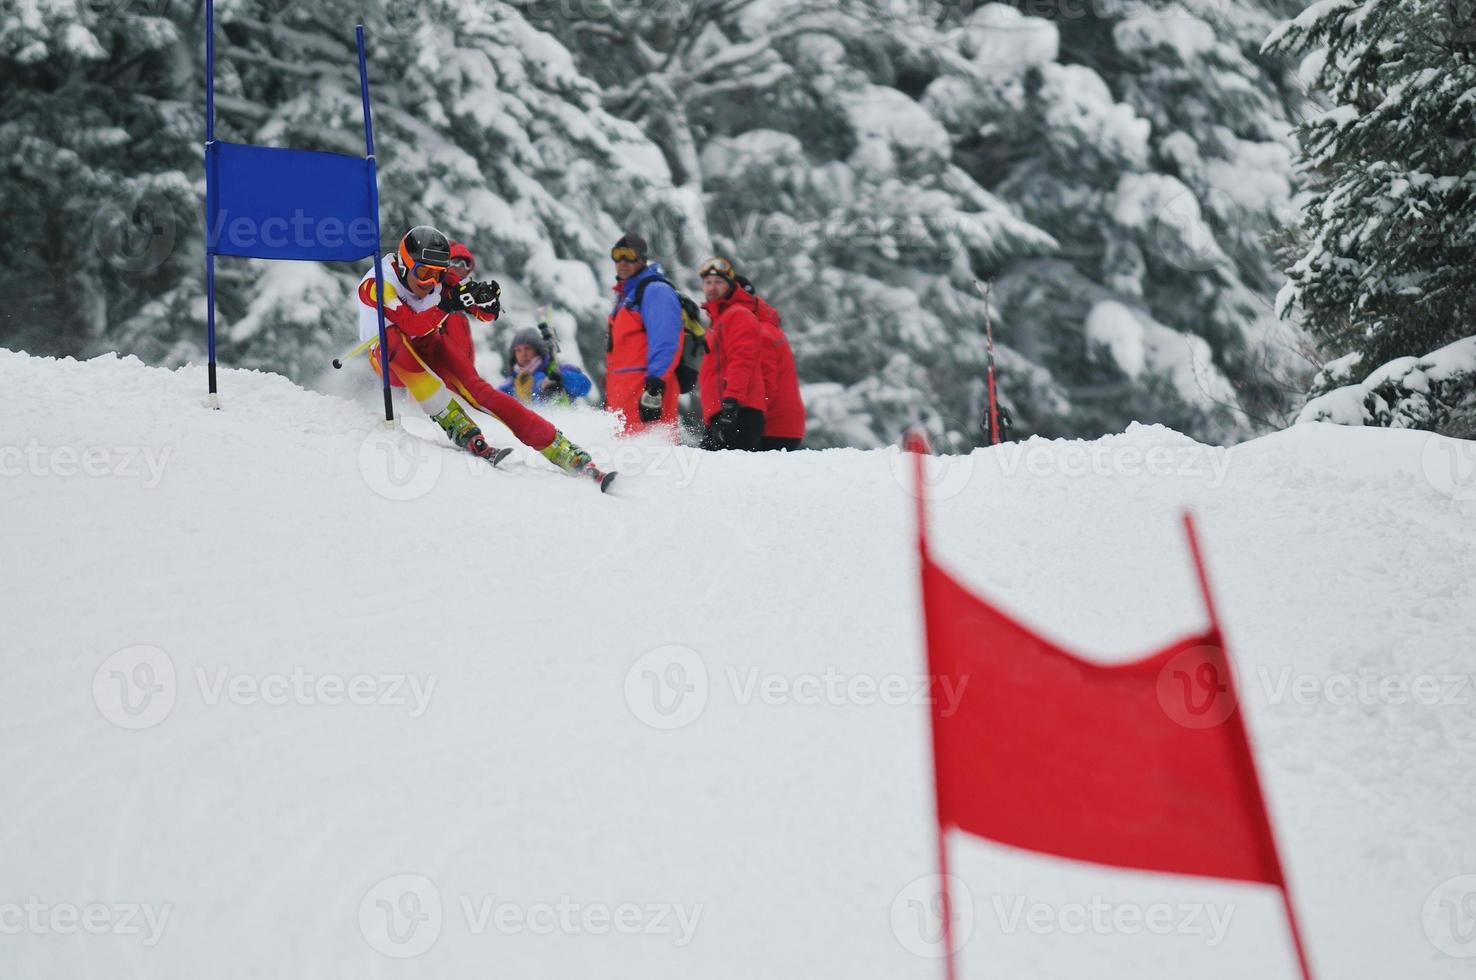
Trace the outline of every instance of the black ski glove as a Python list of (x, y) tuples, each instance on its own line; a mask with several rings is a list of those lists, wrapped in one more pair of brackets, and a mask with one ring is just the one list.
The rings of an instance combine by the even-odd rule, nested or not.
[(541, 386), (541, 390), (546, 397), (551, 397), (556, 395), (563, 390), (563, 383), (561, 374), (555, 369), (548, 369), (545, 379)]
[(709, 421), (709, 431), (715, 443), (725, 447), (734, 444), (739, 430), (739, 404), (736, 399), (726, 398), (722, 400), (720, 411)]
[(500, 300), (500, 285), (494, 280), (486, 282), (473, 282), (468, 284), (468, 290), (471, 300), (471, 304), (495, 319), (499, 316), (501, 311)]
[(447, 313), (463, 312), (473, 304), (470, 291), (472, 284), (459, 281), (455, 283), (443, 282), (438, 307)]
[(638, 403), (638, 412), (640, 420), (644, 423), (656, 422), (661, 416), (665, 387), (664, 379), (649, 375), (645, 380), (645, 390)]

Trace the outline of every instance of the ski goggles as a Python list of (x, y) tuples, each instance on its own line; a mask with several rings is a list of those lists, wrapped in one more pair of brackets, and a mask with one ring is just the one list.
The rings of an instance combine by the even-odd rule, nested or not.
[(410, 276), (415, 282), (421, 285), (430, 285), (441, 281), (448, 270), (447, 267), (437, 266), (426, 264), (418, 264), (411, 267)]
[(642, 256), (636, 249), (626, 246), (617, 246), (611, 250), (611, 257), (613, 261), (637, 262), (642, 261)]
[(457, 257), (451, 259), (448, 265), (450, 270), (463, 277), (472, 271), (473, 265), (471, 261), (464, 258)]
[(716, 276), (731, 282), (736, 281), (736, 272), (730, 261), (720, 257), (713, 257), (706, 260), (699, 269), (699, 276), (703, 278), (710, 276)]
[(449, 267), (451, 258), (449, 252), (432, 249), (422, 249), (422, 261), (415, 262), (402, 242), (399, 252), (400, 263), (412, 280), (421, 285), (430, 285), (441, 281)]

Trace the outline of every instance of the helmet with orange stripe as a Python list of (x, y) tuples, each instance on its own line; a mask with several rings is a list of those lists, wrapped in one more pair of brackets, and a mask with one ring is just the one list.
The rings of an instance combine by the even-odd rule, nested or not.
[(433, 286), (441, 280), (449, 267), (451, 257), (449, 240), (441, 231), (429, 226), (416, 226), (406, 233), (400, 242), (396, 257), (400, 275), (407, 284), (411, 283), (424, 287)]

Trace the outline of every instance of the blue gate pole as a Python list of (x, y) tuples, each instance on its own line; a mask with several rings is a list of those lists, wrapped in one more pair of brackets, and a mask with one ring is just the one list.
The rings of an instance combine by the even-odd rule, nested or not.
[(214, 196), (212, 165), (214, 137), (214, 29), (213, 0), (206, 0), (205, 21), (206, 42), (205, 49), (205, 148), (204, 155), (206, 181), (205, 236), (205, 266), (207, 313), (208, 385), (210, 408), (219, 409), (216, 368), (216, 347), (214, 245), (211, 237), (212, 211)]
[(383, 395), (386, 423), (393, 423), (394, 419), (384, 307), (382, 260), (376, 161), (373, 139), (372, 120), (366, 60), (364, 26), (360, 24), (355, 26), (361, 87), (370, 201), (374, 225), (374, 262), (376, 305), (378, 321), (380, 363), (383, 385)]

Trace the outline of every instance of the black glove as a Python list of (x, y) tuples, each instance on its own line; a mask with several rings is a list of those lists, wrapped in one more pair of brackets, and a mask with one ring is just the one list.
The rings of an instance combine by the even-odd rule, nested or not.
[(546, 396), (552, 396), (563, 390), (563, 383), (561, 374), (555, 369), (551, 368), (547, 371), (546, 377), (540, 388)]
[(471, 284), (458, 281), (454, 283), (442, 282), (441, 294), (438, 304), (439, 308), (447, 313), (463, 312), (467, 308), (472, 305), (470, 293)]
[(640, 420), (644, 423), (656, 422), (661, 416), (665, 387), (664, 379), (649, 375), (645, 380), (645, 390), (638, 403), (638, 412)]
[(733, 398), (726, 398), (722, 400), (720, 411), (709, 421), (709, 430), (714, 442), (721, 446), (730, 446), (735, 442), (739, 429), (739, 402)]
[(471, 305), (488, 314), (494, 319), (500, 314), (500, 284), (493, 280), (486, 282), (474, 282), (468, 284), (468, 291), (470, 295)]

